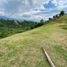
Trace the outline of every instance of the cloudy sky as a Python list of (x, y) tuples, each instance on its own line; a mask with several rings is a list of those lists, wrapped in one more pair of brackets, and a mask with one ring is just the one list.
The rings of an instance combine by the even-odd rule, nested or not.
[(47, 19), (48, 17), (52, 17), (54, 15), (58, 13), (62, 10), (65, 10), (67, 13), (67, 0), (0, 0), (0, 16), (6, 16), (15, 18), (19, 18), (28, 19), (39, 20), (43, 18), (43, 19)]

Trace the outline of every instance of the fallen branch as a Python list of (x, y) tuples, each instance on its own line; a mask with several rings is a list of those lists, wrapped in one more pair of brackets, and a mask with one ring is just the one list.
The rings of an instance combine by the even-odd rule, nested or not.
[(51, 67), (55, 67), (55, 66), (48, 54), (45, 49), (42, 48), (47, 59)]

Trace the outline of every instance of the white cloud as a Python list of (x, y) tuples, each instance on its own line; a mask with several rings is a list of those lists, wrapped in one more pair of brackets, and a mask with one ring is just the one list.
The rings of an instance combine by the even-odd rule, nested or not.
[[(47, 17), (52, 15), (50, 14), (55, 15), (53, 14), (57, 13), (63, 9), (67, 10), (66, 9), (67, 5), (67, 0), (63, 1), (65, 0), (51, 0), (52, 2), (52, 3), (57, 7), (53, 9), (53, 8), (50, 9), (44, 8), (43, 4), (45, 4), (49, 3), (50, 0), (0, 0), (0, 15), (4, 15), (16, 17), (24, 17), (22, 16), (26, 17), (30, 17), (31, 15), (31, 18), (36, 18), (36, 19), (40, 18), (38, 19), (43, 18), (49, 18)], [(52, 13), (52, 11), (53, 11), (53, 12)]]
[(1, 11), (0, 14), (2, 17), (5, 13)]

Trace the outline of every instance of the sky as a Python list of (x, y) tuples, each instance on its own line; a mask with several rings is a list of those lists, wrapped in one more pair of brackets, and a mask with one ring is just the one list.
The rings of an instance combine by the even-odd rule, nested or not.
[(0, 0), (0, 16), (5, 16), (20, 19), (18, 18), (25, 19), (29, 19), (36, 20), (45, 19), (45, 20), (49, 18), (50, 17), (51, 17), (56, 14), (58, 14), (61, 10), (65, 10), (63, 11), (67, 12), (67, 0)]

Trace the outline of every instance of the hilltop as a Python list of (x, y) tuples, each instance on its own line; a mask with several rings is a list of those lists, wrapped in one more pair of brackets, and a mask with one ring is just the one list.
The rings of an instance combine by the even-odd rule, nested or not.
[(65, 15), (55, 20), (51, 20), (48, 24), (44, 24), (44, 25), (38, 28), (32, 29), (34, 30), (26, 31), (26, 32), (13, 35), (12, 36), (1, 39), (0, 40), (0, 67), (50, 67), (46, 59), (46, 57), (44, 57), (44, 55), (42, 51), (41, 47), (45, 48), (51, 58), (54, 63), (56, 67), (67, 67), (67, 15)]

